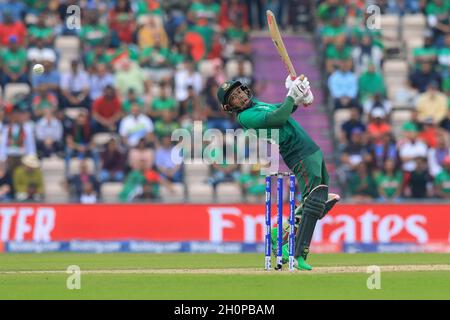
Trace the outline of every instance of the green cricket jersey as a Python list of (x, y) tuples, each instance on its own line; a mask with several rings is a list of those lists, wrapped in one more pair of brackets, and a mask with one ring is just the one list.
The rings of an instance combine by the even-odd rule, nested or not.
[[(293, 98), (287, 97), (283, 103), (273, 104), (266, 103), (253, 98), (250, 107), (239, 113), (237, 119), (244, 129), (275, 129), (279, 129), (279, 139), (280, 153), (288, 167), (291, 168), (298, 164), (301, 160), (319, 150), (319, 147), (296, 121), (290, 115), (295, 109)], [(262, 132), (256, 130), (258, 138)], [(270, 139), (270, 130), (267, 133), (267, 138)]]
[(445, 171), (447, 170), (442, 170), (435, 178), (435, 184), (441, 187), (442, 187), (442, 191), (447, 194), (450, 194), (450, 172)]

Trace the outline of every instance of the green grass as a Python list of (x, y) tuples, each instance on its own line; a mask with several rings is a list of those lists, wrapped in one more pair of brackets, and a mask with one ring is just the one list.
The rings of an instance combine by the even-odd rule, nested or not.
[[(370, 275), (365, 273), (329, 274), (312, 274), (307, 272), (258, 274), (102, 274), (83, 274), (81, 280), (81, 290), (68, 290), (66, 286), (67, 274), (62, 273), (40, 274), (0, 274), (0, 299), (450, 299), (450, 272), (436, 271), (432, 272), (382, 272), (381, 277), (381, 290), (369, 290), (366, 286), (367, 279)], [(79, 265), (81, 270), (118, 269), (151, 269), (184, 268), (189, 269), (212, 268), (259, 268), (263, 266), (263, 256), (259, 254), (230, 254), (225, 255), (203, 254), (89, 254), (54, 253), (50, 254), (8, 254), (0, 255), (0, 271), (37, 270), (66, 270), (69, 265)], [(450, 255), (442, 254), (334, 254), (320, 255), (312, 255), (308, 260), (314, 267), (325, 266), (425, 264), (450, 264)]]

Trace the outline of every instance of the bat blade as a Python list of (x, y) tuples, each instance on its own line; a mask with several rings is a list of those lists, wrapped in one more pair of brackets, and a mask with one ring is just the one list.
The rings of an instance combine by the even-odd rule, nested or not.
[(296, 72), (292, 64), (292, 62), (288, 54), (282, 39), (275, 17), (272, 11), (268, 10), (267, 9), (266, 13), (269, 31), (273, 42), (288, 72), (292, 79), (295, 79), (297, 76)]

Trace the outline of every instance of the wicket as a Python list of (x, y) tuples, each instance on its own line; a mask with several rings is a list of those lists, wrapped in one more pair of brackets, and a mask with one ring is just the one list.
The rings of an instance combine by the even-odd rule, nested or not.
[(294, 271), (294, 257), (295, 235), (295, 175), (287, 172), (279, 172), (266, 175), (265, 198), (265, 269), (270, 271), (271, 267), (271, 209), (271, 197), (272, 177), (277, 176), (277, 239), (276, 270), (282, 270), (282, 257), (283, 235), (283, 178), (289, 176), (289, 217), (288, 221), (289, 225), (289, 237), (288, 241), (289, 251), (289, 270)]

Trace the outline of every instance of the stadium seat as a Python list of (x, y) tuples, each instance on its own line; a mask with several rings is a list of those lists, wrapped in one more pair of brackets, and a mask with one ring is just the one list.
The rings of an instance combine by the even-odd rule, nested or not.
[(407, 56), (407, 60), (409, 64), (412, 64), (413, 62), (413, 49), (416, 48), (422, 47), (424, 44), (424, 39), (422, 36), (418, 37), (417, 36), (415, 37), (410, 37), (405, 39), (405, 45)]
[(187, 185), (189, 185), (192, 183), (205, 183), (208, 178), (209, 174), (209, 169), (208, 165), (202, 164), (186, 164), (185, 167), (185, 180)]
[(13, 102), (14, 97), (21, 94), (25, 95), (29, 94), (31, 90), (28, 84), (24, 83), (10, 83), (5, 86), (5, 91), (4, 93), (6, 102)]
[(53, 156), (49, 158), (44, 158), (41, 163), (42, 170), (47, 173), (48, 172), (56, 172), (60, 173), (61, 176), (63, 176), (64, 166), (64, 160), (55, 156)]
[(213, 74), (213, 65), (210, 60), (204, 60), (199, 62), (198, 71), (201, 73), (202, 77), (207, 78)]
[(85, 108), (67, 108), (64, 110), (64, 114), (69, 118), (73, 120), (77, 118), (80, 113), (80, 112), (84, 111), (87, 112), (89, 111)]
[(119, 182), (106, 182), (108, 183), (103, 183), (101, 186), (102, 202), (109, 203), (116, 203), (119, 201), (118, 196), (121, 191), (123, 187), (123, 184)]
[(407, 62), (403, 60), (397, 59), (389, 59), (384, 62), (383, 67), (383, 71), (385, 74), (390, 73), (399, 73), (406, 74), (408, 73), (408, 69), (409, 67)]
[(209, 203), (213, 202), (213, 190), (211, 186), (207, 184), (203, 183), (193, 183), (191, 184), (187, 184), (188, 186), (188, 190), (189, 198), (190, 202), (199, 203)]
[[(71, 159), (69, 166), (70, 173), (71, 175), (80, 173), (79, 172), (80, 162), (81, 160), (75, 157)], [(88, 169), (90, 173), (95, 174), (94, 163), (92, 159), (91, 158), (87, 158)]]
[(217, 185), (217, 201), (223, 203), (237, 203), (242, 202), (241, 192), (240, 187), (238, 183), (230, 182), (226, 182), (228, 183), (221, 183)]
[(62, 60), (63, 57), (72, 58), (78, 58), (79, 56), (80, 41), (78, 37), (74, 36), (60, 36), (55, 39), (55, 48), (59, 53), (61, 57)]
[(334, 128), (335, 136), (338, 137), (340, 133), (341, 127), (344, 122), (350, 119), (350, 117), (351, 111), (348, 109), (339, 109), (335, 111), (334, 116)]
[(381, 28), (382, 32), (383, 32), (387, 30), (391, 31), (394, 30), (398, 32), (399, 28), (399, 16), (394, 14), (385, 14), (381, 15)]
[(394, 110), (391, 114), (391, 123), (393, 132), (396, 137), (400, 137), (401, 135), (402, 129), (402, 125), (407, 121), (411, 120), (411, 111), (409, 110)]
[(426, 26), (426, 19), (424, 15), (422, 14), (407, 14), (403, 16), (402, 25), (403, 30), (413, 30), (415, 29), (424, 30)]
[(160, 190), (160, 194), (164, 202), (168, 202), (172, 203), (177, 202), (184, 202), (185, 200), (185, 185), (182, 183), (173, 183), (172, 186), (173, 190), (169, 190), (166, 186), (161, 186)]
[[(228, 78), (232, 78), (236, 76), (238, 71), (238, 62), (235, 60), (231, 60), (227, 62), (225, 66), (225, 73), (227, 77)], [(245, 64), (244, 69), (246, 75), (251, 75), (252, 73), (252, 66), (250, 62), (249, 61), (245, 61), (244, 64)]]
[(118, 138), (117, 134), (113, 133), (97, 133), (93, 136), (93, 140), (97, 146), (103, 146), (107, 143), (108, 143), (111, 138)]

